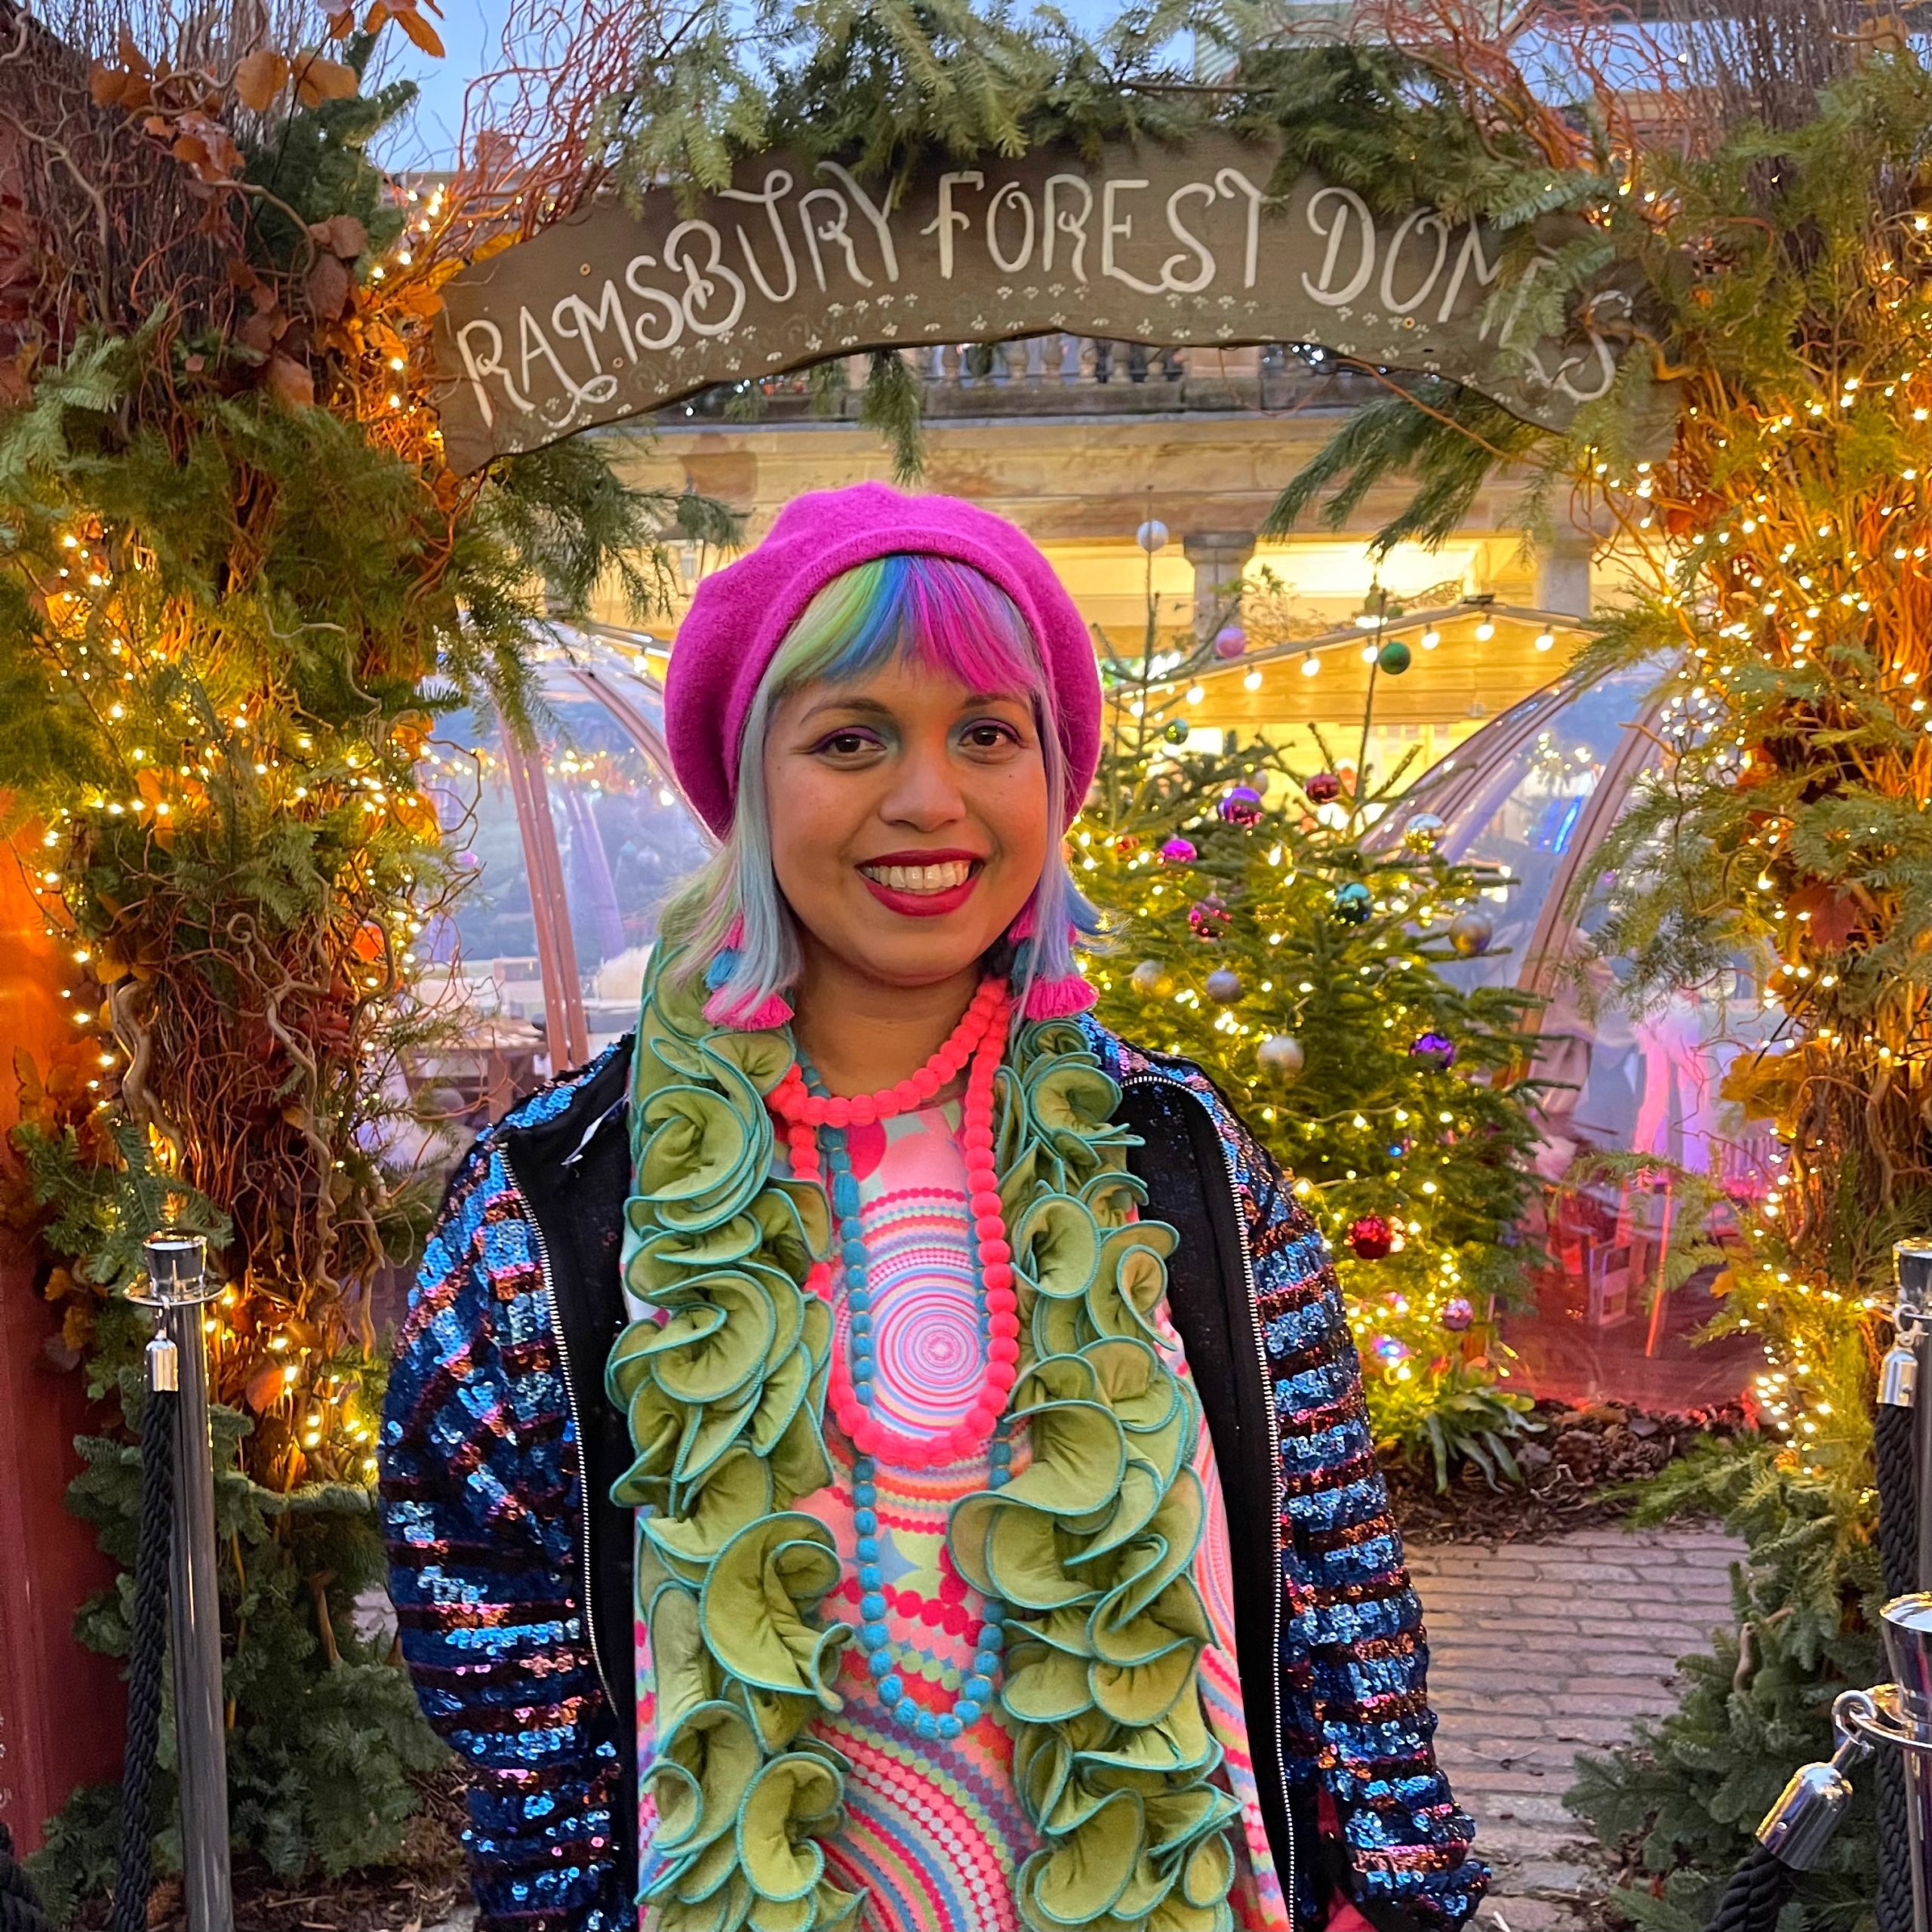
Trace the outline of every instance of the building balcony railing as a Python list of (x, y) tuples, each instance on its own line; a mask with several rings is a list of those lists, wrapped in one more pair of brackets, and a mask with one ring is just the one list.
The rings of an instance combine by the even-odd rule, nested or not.
[[(1005, 343), (922, 345), (899, 352), (921, 383), (928, 420), (1004, 417), (1250, 412), (1352, 408), (1384, 392), (1375, 376), (1327, 365), (1320, 352), (1281, 343), (1235, 349), (1168, 348), (1057, 333)], [(827, 378), (802, 371), (713, 387), (657, 413), (660, 428), (739, 427), (755, 422), (855, 420), (871, 358), (855, 355)]]

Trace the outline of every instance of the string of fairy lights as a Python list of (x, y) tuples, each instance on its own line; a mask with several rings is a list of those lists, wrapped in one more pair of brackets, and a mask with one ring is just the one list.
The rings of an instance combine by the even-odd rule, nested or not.
[[(1627, 475), (1599, 461), (1592, 479), (1627, 530), (1641, 535), (1663, 524), (1658, 600), (1681, 611), (1688, 651), (1661, 729), (1678, 757), (1702, 758), (1718, 783), (1743, 786), (1777, 772), (1734, 722), (1782, 702), (1818, 730), (1887, 710), (1901, 735), (1889, 774), (1890, 794), (1925, 812), (1927, 755), (1909, 746), (1927, 734), (1927, 577), (1932, 540), (1925, 455), (1932, 407), (1932, 285), (1926, 240), (1932, 215), (1915, 211), (1882, 229), (1868, 278), (1872, 321), (1864, 346), (1851, 334), (1814, 371), (1812, 392), (1754, 405), (1706, 384), (1686, 406), (1674, 473), (1640, 463)], [(1844, 1392), (1846, 1318), (1866, 1323), (1888, 1306), (1879, 1284), (1834, 1282), (1811, 1240), (1789, 1226), (1816, 1148), (1786, 1143), (1771, 1156), (1759, 1197), (1740, 1206), (1741, 1329), (1759, 1333), (1767, 1358), (1752, 1387), (1762, 1422), (1786, 1442), (1801, 1472), (1826, 1472), (1849, 1420), (1830, 1391)], [(1743, 881), (1743, 899), (1778, 955), (1762, 986), (1792, 1053), (1823, 1049), (1832, 1077), (1860, 1086), (1927, 1081), (1932, 1060), (1925, 1014), (1900, 1002), (1903, 1031), (1881, 1038), (1867, 1001), (1862, 1020), (1839, 1008), (1849, 964), (1841, 932), (1822, 932), (1817, 855), (1792, 850), (1792, 821), (1769, 813), (1743, 844), (1760, 863)], [(1887, 858), (1884, 825), (1855, 826), (1834, 826), (1846, 857)], [(1852, 1348), (1851, 1374), (1863, 1376), (1866, 1351)], [(1888, 446), (1899, 453), (1888, 471), (1875, 454)]]

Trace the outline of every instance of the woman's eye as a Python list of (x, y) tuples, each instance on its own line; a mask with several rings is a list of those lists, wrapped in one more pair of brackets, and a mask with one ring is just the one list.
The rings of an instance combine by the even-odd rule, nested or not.
[(856, 730), (835, 731), (822, 740), (815, 749), (820, 752), (841, 756), (856, 755), (874, 749), (876, 742), (870, 734)]
[(1020, 740), (1018, 733), (1011, 726), (995, 720), (981, 720), (967, 727), (964, 736), (965, 743), (975, 749), (992, 749), (1019, 745)]

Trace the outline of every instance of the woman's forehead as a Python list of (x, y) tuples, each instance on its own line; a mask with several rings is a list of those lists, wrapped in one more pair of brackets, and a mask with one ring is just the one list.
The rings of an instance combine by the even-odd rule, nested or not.
[(830, 707), (894, 712), (961, 709), (989, 703), (1011, 703), (1031, 708), (1034, 695), (1023, 683), (998, 678), (964, 678), (948, 666), (895, 659), (857, 674), (810, 680), (792, 695), (787, 706), (795, 715)]

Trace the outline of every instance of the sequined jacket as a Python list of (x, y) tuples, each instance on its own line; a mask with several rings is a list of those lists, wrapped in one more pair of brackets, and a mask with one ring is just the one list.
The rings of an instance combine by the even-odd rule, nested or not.
[[(628, 1038), (542, 1090), (480, 1136), (454, 1177), (398, 1337), (381, 1433), (382, 1506), (402, 1650), (426, 1715), (471, 1769), (467, 1840), (482, 1932), (612, 1932), (635, 1927), (637, 1862), (630, 1515), (608, 1499), (630, 1454), (623, 1417), (601, 1397), (603, 1360), (624, 1318), (617, 1266), (629, 1174)], [(1189, 1062), (1142, 1052), (1090, 1023), (1093, 1045), (1122, 1091), (1118, 1117), (1140, 1137), (1131, 1163), (1149, 1188), (1149, 1212), (1179, 1228), (1168, 1303), (1204, 1404), (1229, 1515), (1238, 1660), (1254, 1770), (1271, 1846), (1303, 1932), (1346, 1899), (1380, 1932), (1451, 1932), (1474, 1911), (1488, 1875), (1469, 1852), (1473, 1831), (1435, 1761), (1423, 1623), (1373, 1453), (1357, 1359), (1326, 1245), (1281, 1172), (1205, 1075)]]

